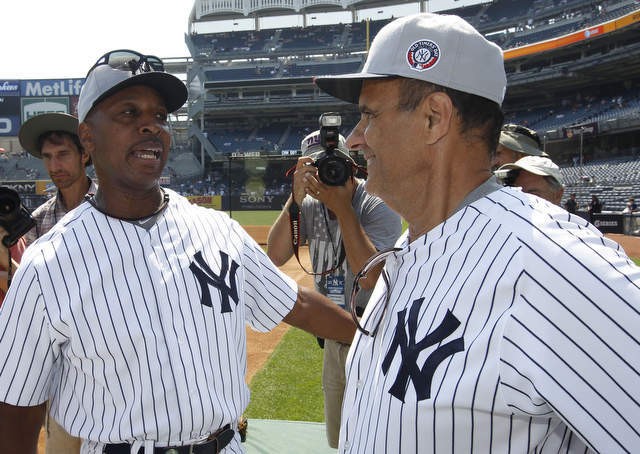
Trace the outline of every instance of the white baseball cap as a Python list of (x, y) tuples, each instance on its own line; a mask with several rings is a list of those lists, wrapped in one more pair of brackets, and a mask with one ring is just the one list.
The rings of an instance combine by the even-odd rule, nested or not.
[(505, 164), (498, 169), (499, 172), (514, 169), (521, 169), (536, 175), (547, 176), (551, 176), (559, 183), (561, 183), (561, 177), (562, 177), (560, 169), (551, 159), (539, 156), (526, 156), (513, 163)]
[[(315, 158), (325, 150), (321, 145), (320, 130), (317, 130), (305, 136), (301, 143), (301, 152), (303, 156), (308, 156)], [(341, 133), (339, 136), (337, 149), (335, 149), (335, 153), (348, 160), (353, 161), (349, 154), (349, 151), (346, 145), (346, 141), (343, 135)]]
[(506, 79), (502, 49), (485, 38), (467, 22), (458, 16), (421, 13), (396, 19), (382, 28), (374, 38), (366, 61), (361, 72), (334, 76), (317, 76), (314, 80), (318, 87), (333, 96), (357, 104), (363, 80), (368, 79), (381, 79), (396, 76), (421, 80), (486, 98), (501, 105), (506, 89)]
[(184, 104), (188, 96), (187, 88), (182, 81), (170, 74), (159, 71), (144, 72), (135, 74), (128, 70), (115, 69), (107, 64), (96, 66), (88, 75), (80, 93), (77, 110), (79, 122), (83, 122), (87, 115), (96, 104), (108, 97), (125, 88), (136, 85), (144, 85), (155, 89), (163, 97), (168, 112), (174, 112)]

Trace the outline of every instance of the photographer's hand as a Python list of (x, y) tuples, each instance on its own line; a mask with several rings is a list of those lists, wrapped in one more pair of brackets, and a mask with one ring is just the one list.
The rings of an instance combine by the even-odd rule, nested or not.
[(306, 176), (305, 182), (307, 193), (321, 202), (332, 212), (339, 218), (344, 215), (353, 211), (352, 202), (354, 187), (354, 181), (350, 177), (343, 186), (331, 186), (323, 184), (316, 176)]
[[(0, 240), (0, 268), (5, 271), (9, 269), (9, 255), (8, 248)], [(0, 227), (0, 239), (1, 239), (8, 235), (7, 231), (2, 227)]]
[(293, 176), (293, 196), (296, 203), (300, 206), (307, 192), (306, 182), (307, 176), (315, 176), (317, 173), (317, 168), (313, 166), (313, 159), (309, 157), (300, 157), (296, 165), (296, 169)]

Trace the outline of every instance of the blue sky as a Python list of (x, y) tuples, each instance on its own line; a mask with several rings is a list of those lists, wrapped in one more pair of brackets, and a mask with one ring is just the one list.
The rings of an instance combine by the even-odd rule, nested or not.
[[(0, 80), (11, 79), (39, 79), (82, 78), (98, 57), (110, 50), (122, 48), (132, 49), (164, 58), (188, 56), (188, 51), (184, 41), (184, 36), (188, 29), (188, 19), (195, 0), (11, 0), (3, 3), (1, 10), (2, 24), (0, 28)], [(479, 0), (430, 0), (427, 4), (429, 12), (478, 3)], [(390, 7), (372, 9), (365, 14), (375, 18), (389, 17), (395, 11), (405, 14), (418, 11), (417, 3), (396, 10)], [(320, 14), (309, 15), (309, 23), (320, 25), (325, 22), (349, 22), (349, 14), (343, 13), (323, 18)], [(288, 23), (279, 19), (263, 24), (263, 28), (287, 25), (301, 25), (301, 19)], [(230, 29), (246, 28), (253, 23), (249, 21), (231, 21), (225, 25)]]

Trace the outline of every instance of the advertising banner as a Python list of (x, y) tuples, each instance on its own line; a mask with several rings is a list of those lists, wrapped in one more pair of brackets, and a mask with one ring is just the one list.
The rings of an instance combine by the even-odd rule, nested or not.
[(17, 136), (20, 126), (20, 98), (15, 96), (6, 96), (0, 95), (0, 136)]
[(20, 85), (19, 81), (15, 80), (0, 80), (0, 97), (11, 96), (17, 97), (20, 96)]
[(593, 214), (593, 224), (603, 233), (623, 233), (623, 214)]
[(188, 196), (187, 198), (192, 204), (196, 204), (207, 208), (211, 208), (219, 210), (222, 208), (221, 197), (220, 195), (213, 195), (211, 196)]
[(566, 128), (562, 128), (563, 130), (563, 134), (565, 138), (571, 138), (580, 136), (581, 134), (586, 135), (598, 135), (598, 126), (596, 121), (592, 123), (587, 123), (582, 125), (574, 126)]
[(58, 79), (44, 80), (24, 80), (20, 81), (20, 94), (24, 97), (48, 97), (71, 96), (79, 96), (81, 88), (84, 82), (84, 79)]
[(69, 97), (28, 97), (30, 98), (21, 97), (21, 113), (22, 122), (25, 122), (35, 116), (47, 113), (70, 113), (70, 101)]
[(266, 195), (242, 194), (239, 196), (230, 196), (230, 207), (224, 209), (229, 209), (242, 211), (247, 210), (281, 210), (289, 196), (289, 194), (283, 195)]

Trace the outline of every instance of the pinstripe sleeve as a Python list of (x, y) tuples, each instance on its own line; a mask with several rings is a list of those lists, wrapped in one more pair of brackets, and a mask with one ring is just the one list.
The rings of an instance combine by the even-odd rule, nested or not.
[(590, 447), (599, 452), (631, 452), (640, 445), (640, 340), (638, 333), (640, 325), (640, 272), (616, 245), (601, 237), (585, 233), (577, 234), (557, 227), (547, 238), (523, 245), (523, 270), (516, 289), (517, 300), (504, 333), (501, 358), (501, 387), (505, 401), (517, 413), (536, 414), (555, 413)]
[(52, 366), (54, 362), (54, 350), (40, 288), (36, 273), (32, 266), (24, 266), (18, 270), (0, 311), (0, 401), (14, 405), (25, 406), (34, 406), (46, 401), (49, 397)]
[(256, 330), (264, 332), (274, 329), (292, 309), (297, 298), (298, 287), (294, 280), (288, 277), (274, 265), (262, 249), (249, 235), (245, 233), (243, 247), (243, 259), (246, 270), (245, 297), (246, 299), (248, 323)]

